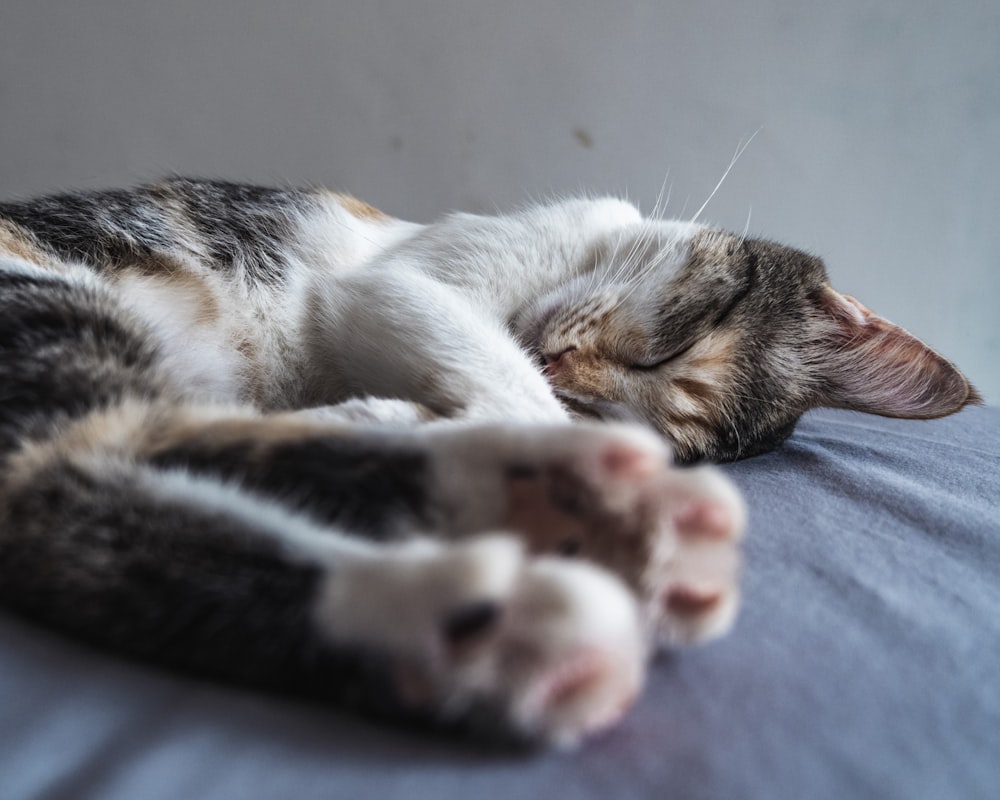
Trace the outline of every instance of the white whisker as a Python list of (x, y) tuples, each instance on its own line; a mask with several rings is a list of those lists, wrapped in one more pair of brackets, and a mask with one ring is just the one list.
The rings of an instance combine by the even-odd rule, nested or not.
[(748, 214), (745, 226), (742, 233), (739, 244), (742, 246), (746, 239), (749, 232), (751, 216), (752, 214), (752, 206), (750, 206), (748, 210)]
[(763, 128), (761, 127), (754, 132), (745, 143), (741, 141), (738, 145), (735, 153), (720, 179), (708, 197), (691, 219), (691, 222), (695, 222), (711, 201), (719, 190), (735, 165), (750, 144)]

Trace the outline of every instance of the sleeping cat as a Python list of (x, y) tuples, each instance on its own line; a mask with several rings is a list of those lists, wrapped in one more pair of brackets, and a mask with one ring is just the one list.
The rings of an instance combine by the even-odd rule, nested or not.
[(805, 410), (821, 404), (918, 419), (953, 413), (978, 397), (956, 368), (909, 335), (828, 286), (821, 261), (791, 248), (690, 223), (644, 218), (625, 201), (574, 199), (492, 217), (455, 214), (426, 226), (399, 221), (345, 195), (176, 179), (133, 190), (70, 194), (0, 205), (0, 604), (50, 626), (129, 655), (214, 678), (321, 698), (396, 718), (464, 725), (479, 732), (566, 745), (618, 720), (638, 694), (652, 648), (701, 640), (727, 630), (737, 607), (737, 544), (745, 517), (738, 494), (713, 467), (675, 468), (670, 463), (744, 458), (778, 446)]

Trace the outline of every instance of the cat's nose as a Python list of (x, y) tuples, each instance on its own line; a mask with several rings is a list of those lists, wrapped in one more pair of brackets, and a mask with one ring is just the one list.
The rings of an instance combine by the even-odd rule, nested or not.
[(571, 358), (571, 354), (578, 349), (576, 346), (569, 346), (560, 351), (552, 353), (545, 353), (543, 356), (545, 363), (545, 372), (548, 374), (554, 374), (568, 363)]

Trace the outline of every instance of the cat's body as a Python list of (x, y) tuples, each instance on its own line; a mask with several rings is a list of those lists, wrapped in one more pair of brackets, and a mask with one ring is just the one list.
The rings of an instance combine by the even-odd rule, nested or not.
[[(0, 602), (45, 622), (134, 655), (215, 676), (315, 694), (405, 714), (478, 720), (493, 729), (566, 742), (616, 719), (639, 688), (651, 629), (668, 643), (694, 640), (726, 629), (736, 608), (735, 547), (743, 512), (734, 491), (711, 469), (673, 471), (657, 438), (634, 427), (569, 425), (582, 416), (646, 424), (668, 436), (682, 460), (738, 458), (777, 446), (806, 408), (823, 403), (916, 418), (951, 413), (976, 397), (959, 372), (916, 340), (828, 287), (821, 262), (798, 251), (689, 223), (647, 220), (621, 200), (572, 200), (496, 217), (454, 215), (428, 227), (401, 222), (344, 195), (177, 180), (126, 192), (67, 195), (0, 207)], [(555, 560), (545, 552), (581, 553), (586, 560)]]

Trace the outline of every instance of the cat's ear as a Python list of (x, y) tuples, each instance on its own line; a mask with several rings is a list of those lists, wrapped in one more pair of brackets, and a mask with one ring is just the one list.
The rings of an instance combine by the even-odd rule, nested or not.
[(952, 364), (902, 328), (876, 315), (853, 298), (839, 293), (825, 285), (816, 300), (828, 326), (824, 341), (824, 376), (828, 381), (823, 393), (823, 404), (894, 417), (930, 419), (953, 413), (970, 404), (982, 402), (978, 394), (961, 372)]

